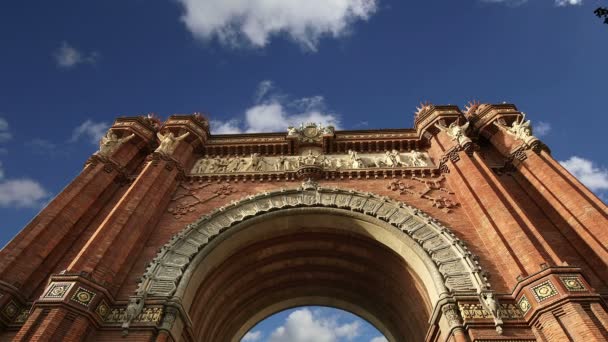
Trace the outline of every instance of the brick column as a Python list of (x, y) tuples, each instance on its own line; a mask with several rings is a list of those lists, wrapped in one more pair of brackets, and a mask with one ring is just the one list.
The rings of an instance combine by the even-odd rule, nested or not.
[(117, 290), (131, 265), (143, 247), (147, 238), (157, 222), (158, 214), (164, 210), (170, 195), (174, 190), (180, 177), (184, 172), (184, 167), (191, 165), (194, 150), (202, 147), (207, 138), (207, 130), (206, 121), (195, 116), (172, 116), (165, 124), (161, 130), (165, 137), (172, 133), (175, 137), (183, 137), (183, 140), (176, 140), (169, 150), (162, 151), (163, 143), (148, 159), (142, 171), (96, 230), (93, 235), (67, 268), (69, 274), (77, 273), (88, 274), (95, 280), (103, 284), (108, 284), (108, 289), (112, 294)]
[(39, 213), (0, 253), (0, 287), (6, 295), (0, 297), (0, 307), (11, 301), (21, 309), (57, 266), (81, 233), (85, 230), (99, 212), (112, 201), (115, 193), (125, 182), (128, 176), (143, 159), (149, 148), (150, 139), (154, 133), (154, 128), (146, 119), (138, 117), (118, 119), (111, 128), (113, 143), (112, 148), (94, 154), (87, 162), (82, 172)]
[(547, 258), (529, 234), (529, 228), (524, 220), (516, 214), (516, 210), (503, 194), (500, 188), (500, 184), (481, 158), (477, 152), (471, 150), (467, 153), (458, 149), (451, 137), (445, 132), (438, 132), (432, 137), (430, 152), (437, 159), (443, 158), (445, 165), (449, 170), (446, 179), (451, 188), (455, 190), (467, 214), (488, 251), (492, 251), (496, 257), (496, 271), (504, 280), (505, 290), (514, 286), (520, 276), (526, 276), (540, 270), (540, 265), (547, 262)]
[(579, 251), (584, 254), (593, 253), (604, 263), (604, 269), (608, 268), (608, 230), (604, 228), (608, 222), (608, 207), (553, 158), (546, 148), (539, 148), (543, 145), (537, 141), (535, 146), (530, 146), (509, 133), (505, 127), (507, 121), (502, 121), (504, 125), (491, 131), (489, 140), (505, 157), (513, 159), (513, 163), (521, 174), (535, 190), (561, 217), (568, 225), (589, 247)]

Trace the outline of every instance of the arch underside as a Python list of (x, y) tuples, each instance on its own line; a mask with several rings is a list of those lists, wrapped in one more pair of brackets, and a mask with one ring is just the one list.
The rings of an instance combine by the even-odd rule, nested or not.
[(250, 328), (262, 319), (276, 312), (299, 305), (320, 305), (337, 307), (358, 315), (372, 323), (392, 341), (423, 340), (427, 330), (430, 318), (439, 299), (455, 294), (474, 294), (488, 286), (473, 258), (462, 243), (446, 228), (422, 212), (401, 203), (369, 194), (337, 189), (304, 189), (300, 188), (263, 194), (245, 199), (201, 218), (172, 239), (160, 252), (148, 269), (138, 290), (138, 296), (150, 299), (165, 299), (180, 303), (188, 317), (184, 318), (190, 335), (199, 341), (237, 341)]

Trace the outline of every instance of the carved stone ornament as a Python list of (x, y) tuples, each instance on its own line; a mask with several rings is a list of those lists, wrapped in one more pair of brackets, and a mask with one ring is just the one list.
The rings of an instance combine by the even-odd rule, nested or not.
[(462, 321), (458, 312), (457, 306), (454, 304), (446, 304), (441, 308), (444, 315), (450, 327), (455, 327), (462, 326)]
[(316, 143), (322, 141), (323, 136), (333, 136), (335, 131), (334, 126), (324, 126), (320, 124), (310, 122), (305, 124), (303, 123), (298, 127), (289, 126), (287, 130), (287, 137), (297, 139), (301, 142), (308, 143)]
[(494, 319), (496, 330), (498, 334), (502, 334), (502, 326), (503, 322), (501, 317), (501, 313), (500, 306), (492, 292), (481, 292), (480, 295), (480, 301), (486, 311), (490, 313)]
[(169, 132), (164, 135), (159, 132), (158, 131), (157, 136), (160, 141), (158, 148), (154, 151), (168, 156), (171, 156), (177, 146), (178, 142), (186, 138), (190, 134), (187, 132), (182, 135), (177, 137), (171, 132)]
[(425, 168), (434, 167), (427, 152), (413, 151), (402, 153), (395, 150), (378, 153), (359, 153), (350, 149), (346, 155), (338, 154), (325, 155), (314, 149), (305, 149), (300, 156), (262, 156), (258, 153), (254, 153), (247, 157), (236, 156), (228, 157), (217, 156), (200, 158), (194, 165), (191, 171), (193, 175), (212, 174), (257, 173), (261, 172), (268, 173), (274, 173), (295, 172), (301, 168), (309, 166), (314, 166), (322, 170), (376, 169), (383, 168)]
[(424, 184), (424, 189), (419, 189), (406, 180), (393, 180), (388, 183), (387, 188), (393, 191), (397, 192), (401, 195), (406, 194), (413, 195), (428, 200), (432, 206), (442, 210), (443, 212), (450, 213), (455, 208), (459, 206), (459, 203), (448, 197), (445, 197), (444, 194), (453, 195), (454, 193), (442, 185), (445, 181), (445, 177), (443, 175), (436, 178), (424, 178), (413, 176), (410, 178), (414, 184)]
[(101, 156), (105, 157), (109, 157), (124, 143), (131, 139), (136, 135), (132, 134), (123, 138), (119, 138), (111, 129), (106, 134), (106, 136), (102, 137), (99, 144), (99, 149), (97, 153)]
[(447, 127), (442, 124), (438, 123), (436, 125), (439, 129), (446, 132), (452, 139), (452, 140), (457, 142), (458, 146), (466, 150), (468, 146), (472, 144), (472, 140), (467, 136), (466, 132), (469, 126), (470, 122), (468, 120), (465, 124), (461, 125), (458, 124), (458, 121), (454, 121)]
[[(249, 218), (280, 210), (303, 207), (327, 208), (331, 210), (344, 210), (345, 214), (362, 215), (378, 218), (403, 232), (426, 253), (428, 260), (438, 273), (437, 282), (442, 284), (446, 292), (474, 294), (489, 288), (489, 284), (476, 259), (462, 242), (450, 230), (420, 211), (405, 204), (372, 194), (348, 190), (322, 188), (312, 182), (303, 182), (302, 187), (294, 189), (283, 189), (247, 197), (222, 208), (215, 210), (189, 225), (182, 231), (174, 236), (160, 251), (147, 268), (139, 284), (137, 291), (137, 297), (152, 296), (170, 297), (174, 295), (181, 278), (193, 258), (213, 239), (224, 231)], [(133, 309), (137, 308), (133, 302)]]
[(128, 329), (132, 321), (136, 319), (136, 318), (142, 311), (144, 307), (145, 297), (139, 296), (134, 296), (130, 298), (129, 303), (125, 311), (122, 327), (124, 330)]
[[(238, 191), (233, 185), (229, 183), (214, 184), (208, 183), (203, 183), (195, 184), (182, 182), (171, 199), (170, 204), (167, 211), (172, 214), (174, 218), (179, 219), (188, 213), (194, 211), (196, 206), (203, 204), (215, 198), (225, 198)], [(210, 187), (210, 190), (205, 189)]]
[(514, 121), (511, 126), (507, 126), (503, 124), (498, 120), (493, 122), (498, 126), (502, 128), (516, 139), (522, 141), (525, 145), (529, 146), (533, 146), (539, 144), (539, 139), (533, 135), (532, 126), (530, 120), (525, 121), (525, 113), (522, 112), (522, 116)]

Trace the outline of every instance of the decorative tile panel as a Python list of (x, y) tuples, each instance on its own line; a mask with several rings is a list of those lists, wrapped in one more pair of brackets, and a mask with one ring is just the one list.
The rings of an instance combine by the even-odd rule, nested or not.
[(574, 292), (588, 291), (587, 287), (583, 284), (581, 280), (576, 276), (559, 276), (560, 279), (565, 288), (569, 291)]
[(71, 298), (71, 300), (76, 302), (84, 306), (88, 307), (89, 305), (92, 301), (95, 296), (95, 293), (85, 289), (81, 287), (78, 287), (78, 288), (74, 294)]
[(106, 301), (102, 299), (95, 310), (95, 312), (99, 315), (102, 320), (105, 320), (106, 316), (110, 313), (110, 308), (106, 302)]
[(47, 290), (42, 297), (44, 299), (55, 299), (60, 300), (64, 299), (67, 294), (70, 290), (74, 283), (75, 282), (52, 282), (47, 289)]
[(557, 295), (558, 293), (557, 289), (555, 287), (552, 283), (551, 281), (547, 281), (535, 286), (532, 288), (535, 299), (539, 302), (541, 302), (552, 297)]
[(524, 316), (531, 308), (531, 306), (529, 301), (525, 295), (521, 297), (518, 303), (519, 309), (523, 312)]
[(2, 311), (3, 314), (8, 318), (12, 320), (12, 319), (16, 317), (19, 312), (19, 309), (17, 305), (14, 301), (11, 300), (4, 308)]

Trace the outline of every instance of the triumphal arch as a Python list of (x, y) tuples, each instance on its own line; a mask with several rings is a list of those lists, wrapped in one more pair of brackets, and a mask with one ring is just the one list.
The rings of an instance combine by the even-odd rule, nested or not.
[(608, 341), (608, 207), (553, 159), (547, 146), (534, 136), (530, 122), (513, 104), (471, 104), (465, 108), (424, 104), (418, 109), (413, 128), (343, 131), (311, 122), (279, 132), (226, 135), (214, 135), (203, 115), (173, 115), (163, 122), (151, 116), (118, 118), (100, 143), (99, 150), (87, 160), (81, 173), (0, 252), (0, 340), (25, 341), (186, 341), (224, 342), (238, 341), (256, 323), (275, 312), (301, 305), (324, 305), (351, 311), (375, 325), (390, 341)]

